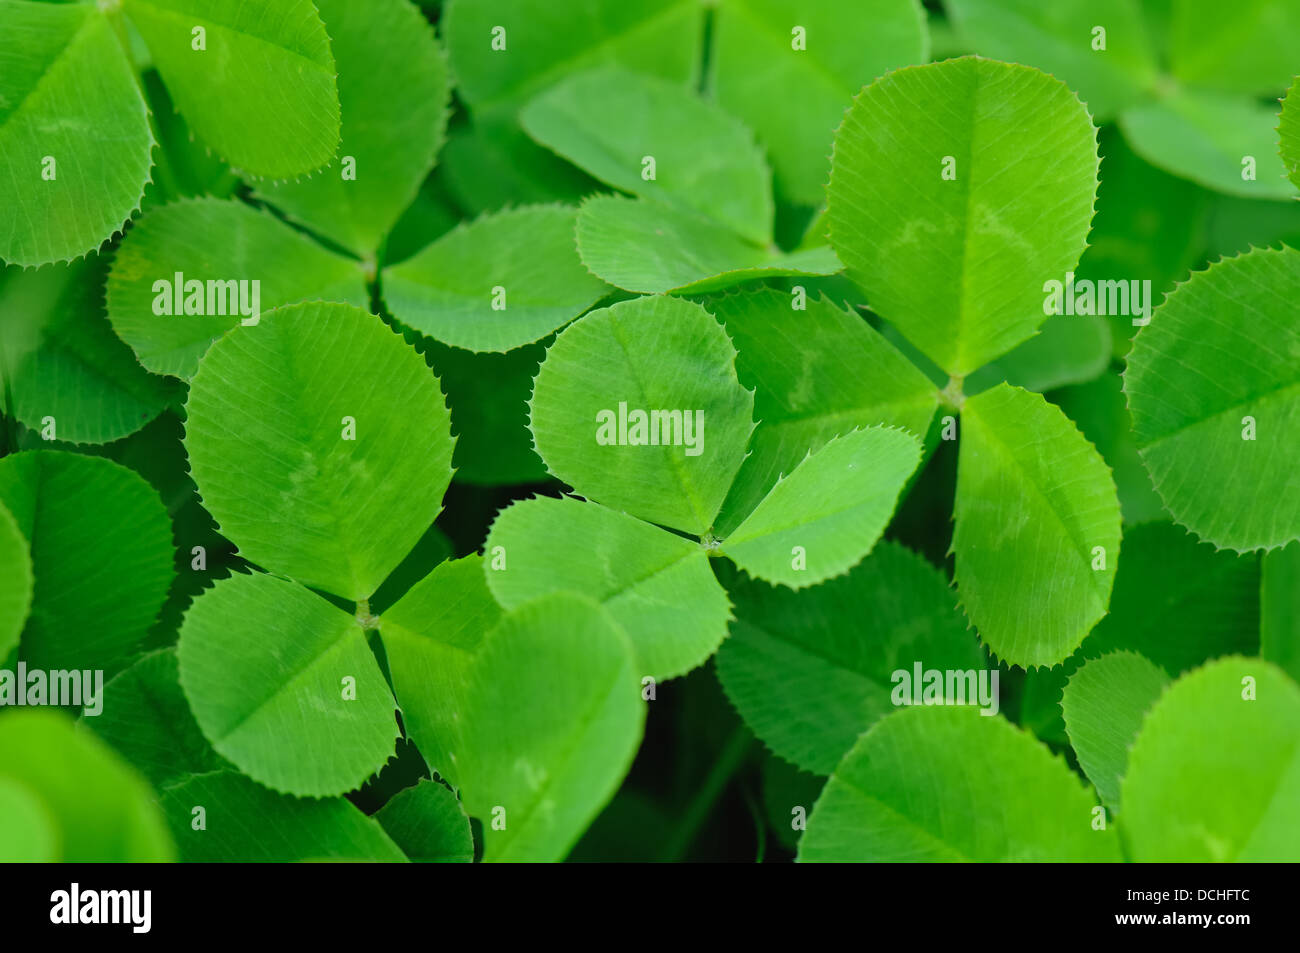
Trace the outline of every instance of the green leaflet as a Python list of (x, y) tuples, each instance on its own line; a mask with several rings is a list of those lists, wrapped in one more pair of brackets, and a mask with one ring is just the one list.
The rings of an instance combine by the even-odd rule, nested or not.
[(82, 715), (81, 724), (103, 739), (145, 776), (156, 788), (163, 788), (193, 775), (225, 769), (229, 765), (216, 754), (202, 734), (180, 686), (177, 653), (173, 647), (143, 656), (130, 667), (105, 684), (101, 712), (94, 716)]
[[(241, 301), (251, 312), (255, 288), (261, 312), (307, 299), (326, 299), (366, 306), (369, 301), (359, 263), (325, 250), (271, 215), (236, 201), (202, 198), (177, 202), (148, 213), (124, 240), (114, 260), (107, 283), (107, 313), (118, 335), (132, 347), (145, 369), (190, 379), (211, 343), (244, 320), (252, 321), (257, 315), (243, 316)], [(183, 282), (180, 312), (176, 312), (176, 275)]]
[(1145, 715), (1163, 692), (1170, 680), (1166, 672), (1139, 654), (1131, 652), (1115, 652), (1086, 662), (1069, 680), (1065, 687), (1061, 707), (1070, 742), (1084, 771), (1096, 787), (1103, 802), (1112, 813), (1119, 808), (1120, 781), (1126, 772), (1130, 747), (1137, 735)]
[(140, 429), (164, 409), (171, 393), (169, 382), (146, 372), (126, 345), (113, 332), (102, 310), (103, 269), (96, 264), (79, 262), (28, 271), (12, 267), (0, 271), (0, 311), (5, 317), (5, 340), (0, 345), (0, 376), (13, 398), (12, 415), (31, 429), (42, 431), (53, 417), (54, 438), (73, 443), (101, 443), (119, 439)]
[(914, 662), (928, 669), (981, 671), (986, 664), (977, 642), (958, 609), (945, 577), (925, 560), (897, 543), (884, 543), (846, 575), (799, 594), (737, 575), (727, 588), (736, 605), (736, 620), (717, 657), (717, 674), (728, 696), (751, 728), (776, 754), (815, 774), (830, 774), (862, 732), (893, 709), (894, 673), (903, 669), (911, 678)]
[[(44, 826), (44, 832), (25, 832), (25, 848), (13, 833), (21, 833), (21, 816), (14, 818), (6, 811), (0, 814), (0, 847), (5, 861), (37, 858), (21, 856), (22, 851), (54, 854), (47, 859), (76, 863), (160, 862), (173, 859), (174, 849), (149, 787), (133, 770), (90, 733), (77, 730), (70, 719), (55, 712), (30, 710), (0, 714), (0, 798), (22, 803), (18, 809)], [(19, 856), (9, 856), (16, 846)]]
[(379, 619), (383, 645), (390, 664), (393, 685), (408, 734), (415, 742), (428, 765), (454, 786), (459, 786), (459, 767), (455, 760), (464, 727), (465, 698), (470, 668), (482, 647), (484, 637), (498, 622), (503, 612), (486, 585), (481, 556), (474, 555), (440, 564)]
[(409, 859), (420, 862), (472, 862), (474, 853), (474, 845), (469, 822), (454, 792), (443, 785), (422, 779), (415, 786), (405, 789), (392, 798), (374, 817)]
[(1295, 73), (1300, 57), (1300, 9), (1286, 0), (1245, 0), (1228, 7), (1211, 0), (1172, 0), (1169, 53), (1173, 75), (1190, 86), (1207, 85), (1236, 92), (1263, 96), (1275, 93), (1285, 87)]
[(713, 17), (710, 87), (719, 104), (754, 129), (772, 160), (777, 193), (800, 205), (821, 205), (828, 173), (827, 148), (842, 117), (845, 103), (864, 85), (889, 70), (926, 60), (929, 46), (923, 10), (917, 0), (841, 0), (802, 7), (783, 0), (722, 0)]
[(578, 592), (601, 603), (628, 636), (634, 653), (638, 674), (661, 679), (676, 677), (701, 665), (725, 638), (731, 608), (709, 565), (708, 554), (700, 545), (603, 506), (572, 500), (541, 497), (516, 503), (499, 513), (485, 543), (487, 584), (498, 601), (509, 610), (555, 590)]
[(1130, 858), (1135, 861), (1281, 861), (1294, 859), (1300, 849), (1300, 688), (1273, 664), (1257, 659), (1231, 657), (1210, 663), (1182, 677), (1166, 691), (1146, 718), (1129, 755), (1129, 768), (1122, 785), (1122, 830)]
[(27, 786), (15, 779), (0, 774), (0, 861), (7, 863), (45, 863), (58, 861), (60, 848), (57, 824), (47, 808)]
[(531, 101), (519, 116), (527, 134), (602, 181), (624, 191), (712, 221), (758, 247), (771, 244), (773, 208), (769, 171), (762, 152), (749, 129), (728, 113), (679, 84), (612, 66), (573, 75)]
[(707, 307), (723, 323), (737, 350), (736, 370), (741, 383), (755, 391), (755, 417), (759, 420), (746, 457), (719, 516), (715, 532), (724, 538), (750, 513), (783, 474), (789, 474), (809, 452), (822, 446), (829, 438), (856, 428), (880, 424), (899, 427), (919, 436), (926, 433), (938, 399), (937, 390), (921, 372), (860, 317), (842, 309), (824, 297), (801, 300), (798, 294), (785, 294), (772, 288), (725, 295), (708, 300)]
[(816, 805), (799, 846), (800, 861), (980, 861), (1120, 861), (1119, 841), (1114, 829), (1093, 830), (1095, 801), (1091, 791), (1046, 747), (1001, 717), (986, 717), (970, 707), (911, 707), (882, 719), (859, 740), (832, 775)]
[(6, 45), (0, 56), (0, 203), (0, 261), (26, 266), (71, 259), (91, 252), (120, 228), (139, 206), (148, 180), (154, 139), (149, 127), (145, 102), (109, 21), (95, 5), (55, 5), (14, 0), (0, 0), (0, 21), (5, 24)]
[(253, 779), (279, 792), (312, 797), (341, 794), (358, 787), (393, 755), (398, 730), (392, 696), (357, 620), (292, 582), (259, 573), (223, 578), (193, 602), (181, 627), (178, 655), (180, 683), (201, 730), (216, 751)]
[(6, 659), (17, 645), (31, 606), (33, 593), (33, 570), (28, 542), (9, 509), (0, 501), (0, 574), (7, 582), (0, 592), (0, 661)]
[(1300, 297), (1300, 251), (1284, 247), (1279, 250), (1264, 249), (1214, 264), (1178, 287), (1135, 338), (1124, 380), (1137, 444), (1156, 490), (1175, 520), (1215, 546), (1241, 551), (1280, 546), (1300, 537), (1300, 477), (1291, 448), (1300, 416), (1300, 326), (1292, 303)]
[(1120, 512), (1114, 481), (1101, 456), (1060, 410), (1040, 397), (1004, 384), (964, 401), (952, 548), (956, 557), (955, 577), (964, 609), (988, 647), (1011, 666), (1051, 666), (1068, 657), (1107, 610), (1120, 548)]
[(212, 345), (193, 380), (187, 404), (186, 445), (193, 475), (207, 508), (244, 556), (272, 571), (353, 601), (370, 597), (437, 517), (450, 479), (453, 445), (449, 413), (437, 380), (420, 357), (378, 318), (343, 303), (304, 303), (265, 314), (257, 326), (239, 328)]
[(1260, 573), (1258, 561), (1253, 555), (1241, 557), (1230, 551), (1217, 551), (1169, 522), (1156, 522), (1129, 527), (1125, 535), (1109, 611), (1083, 643), (1081, 651), (1090, 656), (1119, 649), (1134, 651), (1175, 675), (1209, 658), (1231, 653), (1255, 654), (1258, 650)]
[(750, 574), (797, 590), (845, 572), (871, 551), (892, 516), (902, 489), (921, 461), (921, 441), (904, 431), (876, 426), (832, 438), (779, 480), (723, 544), (723, 552)]
[(501, 0), (489, 6), (473, 0), (449, 0), (443, 14), (443, 29), (459, 91), (474, 112), (513, 115), (530, 98), (563, 77), (598, 64), (611, 63), (685, 84), (695, 79), (703, 17), (697, 0), (592, 0), (582, 5), (558, 4), (542, 0)]
[(1293, 184), (1300, 188), (1300, 75), (1290, 88), (1283, 102), (1278, 128), (1280, 139), (1280, 154), (1287, 174)]
[[(1156, 166), (1217, 191), (1251, 198), (1284, 199), (1296, 197), (1296, 187), (1286, 179), (1286, 170), (1276, 151), (1277, 108), (1239, 96), (1204, 90), (1187, 90), (1125, 112), (1119, 121), (1125, 137), (1137, 153)], [(1253, 158), (1253, 178), (1246, 179), (1243, 158)]]
[(463, 802), (467, 812), (483, 821), (484, 861), (546, 861), (561, 860), (619, 786), (640, 744), (646, 710), (628, 639), (603, 609), (583, 597), (559, 592), (509, 613), (488, 636), (470, 671), (463, 721), (463, 751), (458, 760)]
[(1284, 669), (1294, 679), (1300, 682), (1300, 543), (1293, 543), (1282, 549), (1265, 554), (1261, 562), (1260, 615), (1260, 655)]
[[(302, 799), (277, 794), (234, 772), (223, 771), (192, 777), (164, 791), (160, 802), (184, 862), (243, 862), (288, 863), (303, 861), (367, 861), (402, 862), (405, 857), (375, 819), (367, 817), (344, 798)], [(205, 828), (195, 829), (201, 807)]]
[(164, 601), (173, 576), (171, 523), (156, 491), (133, 472), (106, 459), (40, 449), (0, 458), (0, 502), (7, 506), (30, 546), (34, 583), (30, 615), (21, 640), (20, 655), (31, 669), (103, 670), (107, 678), (125, 666), (139, 648)]
[[(1027, 339), (1045, 318), (1044, 282), (1063, 282), (1084, 249), (1097, 183), (1098, 162), (1096, 132), (1083, 105), (1062, 83), (1034, 69), (969, 57), (890, 73), (857, 95), (836, 136), (828, 195), (830, 239), (850, 278), (865, 290), (873, 310), (894, 323), (917, 347), (952, 375), (962, 377)], [(943, 178), (946, 157), (953, 159), (951, 181)]]
[[(956, 24), (959, 34), (983, 55), (1037, 66), (1077, 90), (1096, 120), (1103, 121), (1152, 94), (1157, 80), (1157, 69), (1138, 0), (1054, 0), (1049, 4), (1030, 0), (947, 0), (946, 7)], [(1094, 31), (1098, 26), (1105, 30), (1104, 38)]]
[(337, 160), (313, 178), (268, 185), (261, 191), (265, 198), (299, 221), (370, 260), (407, 205), (412, 201), (444, 138), (450, 95), (450, 85), (446, 63), (431, 26), (409, 0), (315, 0), (329, 35), (337, 65), (342, 124)]
[(1052, 394), (1051, 398), (1077, 425), (1087, 439), (1095, 445), (1113, 472), (1125, 524), (1138, 523), (1165, 518), (1163, 506), (1151, 485), (1151, 480), (1141, 462), (1133, 440), (1131, 420), (1122, 389), (1122, 378), (1118, 373), (1109, 372), (1088, 383), (1065, 388)]
[[(773, 246), (757, 246), (709, 219), (648, 200), (632, 200), (624, 197), (601, 195), (585, 200), (578, 214), (577, 245), (585, 266), (606, 281), (624, 289), (648, 293), (682, 292), (701, 293), (727, 288), (753, 279), (791, 275), (830, 275), (842, 267), (829, 247), (817, 247), (785, 253)], [(655, 235), (654, 243), (646, 243), (646, 235)]]
[(457, 227), (408, 260), (383, 271), (384, 298), (396, 319), (446, 344), (473, 351), (508, 351), (539, 340), (583, 313), (612, 290), (583, 266), (573, 242), (577, 209), (560, 206), (535, 206), (500, 212)]
[(671, 298), (646, 297), (592, 312), (559, 334), (538, 374), (531, 404), (531, 425), (537, 450), (551, 472), (587, 498), (650, 521), (700, 535), (710, 529), (743, 458), (752, 424), (753, 395), (735, 378), (735, 352), (723, 328), (698, 304)]
[[(318, 170), (334, 156), (339, 143), (339, 95), (329, 37), (311, 0), (265, 0), (253, 6), (240, 0), (123, 0), (124, 9), (147, 43), (155, 65), (192, 130), (231, 165), (257, 177), (287, 178)], [(203, 28), (203, 50), (196, 32)]]

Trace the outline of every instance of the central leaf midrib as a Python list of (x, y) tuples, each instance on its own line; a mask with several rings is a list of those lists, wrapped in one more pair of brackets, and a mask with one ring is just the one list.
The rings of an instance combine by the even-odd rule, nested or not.
[[(694, 522), (706, 528), (712, 516), (705, 516), (703, 503), (695, 489), (694, 484), (686, 478), (682, 463), (673, 452), (663, 455), (668, 460), (670, 469), (684, 497), (688, 500)], [(609, 314), (610, 333), (623, 355), (628, 374), (641, 403), (648, 404), (646, 389), (637, 372), (637, 367), (625, 341), (620, 333), (619, 320), (612, 310)], [(646, 411), (654, 409), (647, 405)]]
[[(988, 422), (979, 420), (979, 414), (973, 414), (967, 410), (968, 419), (973, 418), (987, 438), (984, 442), (985, 446), (996, 451), (1002, 461), (1010, 460), (1011, 464), (1010, 469), (1021, 476), (1020, 483), (1030, 488), (1033, 494), (1046, 508), (1053, 519), (1062, 530), (1065, 537), (1075, 548), (1076, 554), (1082, 563), (1087, 567), (1087, 540), (1081, 540), (1060, 514), (1056, 506), (1034, 479), (1030, 475), (1028, 469), (1020, 465), (1010, 447), (1005, 444), (997, 433), (997, 428), (990, 426)], [(1105, 599), (1103, 596), (1104, 584), (1099, 581), (1107, 575), (1089, 570), (1090, 580), (1094, 595), (1100, 597), (1104, 608)]]
[(309, 655), (301, 665), (297, 666), (282, 680), (272, 686), (271, 692), (246, 711), (231, 725), (222, 731), (219, 738), (212, 739), (214, 745), (228, 740), (240, 729), (270, 704), (291, 691), (292, 686), (327, 656), (346, 648), (346, 641), (355, 626), (354, 620), (348, 619), (346, 624), (340, 630), (337, 636), (325, 645), (322, 651)]
[[(616, 691), (620, 690), (619, 678), (615, 677), (606, 691), (578, 719), (579, 731), (572, 733), (571, 740), (563, 748), (555, 763), (558, 767), (548, 772), (542, 784), (536, 789), (529, 805), (523, 812), (523, 820), (512, 829), (506, 827), (510, 833), (498, 841), (503, 852), (514, 841), (515, 833), (527, 827), (528, 822), (535, 814), (546, 793), (562, 773), (567, 773), (575, 752), (587, 738), (597, 714), (605, 709)], [(621, 676), (626, 668), (626, 657), (618, 667), (616, 675)]]
[(148, 0), (124, 0), (129, 16), (131, 8), (138, 7), (147, 8), (155, 17), (179, 23), (189, 31), (190, 25), (201, 26), (227, 32), (289, 55), (304, 61), (316, 71), (328, 76), (332, 76), (332, 71), (308, 54), (284, 45), (279, 42), (256, 35), (231, 25), (193, 14), (185, 14), (166, 8), (158, 7)]

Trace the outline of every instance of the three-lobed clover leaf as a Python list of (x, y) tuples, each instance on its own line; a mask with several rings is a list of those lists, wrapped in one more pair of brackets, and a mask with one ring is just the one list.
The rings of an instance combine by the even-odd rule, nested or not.
[(1216, 546), (1240, 551), (1274, 548), (1300, 538), (1300, 475), (1293, 450), (1300, 403), (1300, 326), (1293, 303), (1300, 295), (1300, 251), (1285, 246), (1280, 249), (1261, 249), (1213, 264), (1178, 287), (1135, 338), (1124, 380), (1137, 446), (1157, 492), (1175, 521)]
[[(550, 469), (590, 503), (530, 499), (505, 510), (494, 523), (486, 545), (488, 585), (505, 606), (517, 605), (548, 591), (571, 590), (599, 599), (628, 633), (643, 671), (654, 678), (674, 677), (699, 665), (715, 650), (727, 631), (728, 604), (707, 566), (708, 554), (726, 555), (754, 575), (798, 589), (850, 570), (875, 545), (920, 457), (920, 441), (902, 430), (868, 425), (869, 418), (847, 414), (810, 434), (797, 452), (782, 451), (766, 485), (734, 513), (733, 528), (720, 540), (715, 523), (744, 459), (752, 429), (753, 394), (736, 379), (736, 353), (722, 325), (699, 304), (674, 298), (642, 297), (590, 313), (562, 332), (547, 354), (533, 391), (532, 426), (538, 451)], [(651, 525), (655, 523), (699, 538), (699, 543)]]
[[(195, 480), (210, 512), (247, 558), (289, 579), (260, 574), (228, 578), (196, 600), (183, 623), (179, 652), (181, 682), (205, 737), (244, 772), (281, 792), (319, 796), (342, 793), (357, 786), (391, 757), (397, 733), (393, 700), (363, 632), (372, 620), (348, 615), (305, 587), (311, 586), (363, 605), (425, 532), (441, 509), (454, 444), (449, 417), (437, 380), (417, 354), (375, 316), (345, 304), (302, 304), (275, 310), (254, 326), (237, 328), (208, 350), (193, 381), (187, 405), (186, 446)], [(224, 674), (231, 657), (247, 670), (233, 694)], [(405, 410), (397, 419), (374, 382), (383, 381)]]

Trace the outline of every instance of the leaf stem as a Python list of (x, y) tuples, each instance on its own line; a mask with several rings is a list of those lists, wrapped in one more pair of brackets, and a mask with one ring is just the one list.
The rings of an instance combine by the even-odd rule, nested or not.
[(959, 412), (964, 407), (965, 396), (962, 391), (962, 386), (964, 382), (964, 377), (958, 376), (951, 376), (946, 386), (939, 391), (940, 402), (949, 409)]
[(687, 807), (683, 820), (660, 852), (659, 861), (666, 863), (678, 862), (694, 842), (700, 830), (733, 777), (748, 757), (753, 739), (748, 729), (742, 723), (733, 732), (719, 753), (711, 770)]

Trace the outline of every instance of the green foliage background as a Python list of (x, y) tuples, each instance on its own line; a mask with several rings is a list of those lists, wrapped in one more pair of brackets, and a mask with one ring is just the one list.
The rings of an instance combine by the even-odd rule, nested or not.
[[(583, 4), (528, 0), (122, 0), (76, 3), (0, 0), (0, 667), (104, 671), (102, 710), (0, 709), (0, 860), (790, 860), (1001, 861), (1300, 860), (1300, 8), (1288, 0), (943, 0), (593, 0)], [(598, 445), (592, 422), (618, 406), (702, 410), (701, 448)], [(997, 707), (897, 703), (893, 673), (914, 668), (997, 673)], [(157, 313), (155, 281), (258, 279), (261, 313)], [(1149, 283), (1145, 315), (1048, 313), (1044, 292), (1066, 279)]]

